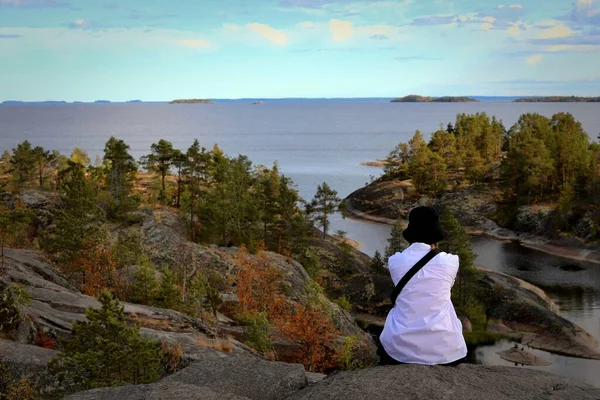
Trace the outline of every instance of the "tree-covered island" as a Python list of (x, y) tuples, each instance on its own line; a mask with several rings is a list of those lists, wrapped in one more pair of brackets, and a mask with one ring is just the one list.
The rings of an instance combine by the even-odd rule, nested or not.
[(450, 102), (462, 102), (460, 103), (469, 102), (479, 102), (476, 99), (467, 97), (453, 96), (431, 97), (427, 96), (413, 95), (407, 95), (407, 96), (396, 98), (390, 101), (395, 103), (404, 102)]

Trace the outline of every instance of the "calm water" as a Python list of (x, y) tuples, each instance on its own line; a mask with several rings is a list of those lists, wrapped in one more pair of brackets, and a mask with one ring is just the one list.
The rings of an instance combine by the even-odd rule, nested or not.
[[(11, 149), (26, 139), (37, 145), (67, 153), (78, 147), (86, 149), (92, 158), (102, 154), (104, 144), (111, 134), (125, 140), (136, 158), (148, 152), (151, 144), (161, 138), (171, 141), (177, 148), (186, 149), (196, 137), (204, 147), (211, 148), (216, 142), (228, 155), (247, 154), (255, 163), (269, 165), (278, 160), (282, 171), (293, 179), (304, 198), (311, 199), (319, 183), (325, 181), (343, 197), (369, 182), (371, 176), (378, 176), (381, 169), (361, 166), (361, 162), (382, 158), (399, 142), (408, 141), (418, 128), (427, 137), (440, 126), (454, 121), (457, 113), (486, 112), (502, 120), (508, 129), (524, 112), (535, 112), (548, 116), (558, 112), (570, 112), (581, 122), (592, 139), (600, 133), (600, 104), (596, 103), (514, 103), (503, 101), (486, 101), (478, 103), (445, 103), (417, 104), (380, 101), (337, 102), (333, 101), (298, 102), (273, 102), (255, 107), (247, 102), (231, 102), (208, 105), (132, 104), (18, 105), (0, 105), (0, 152)], [(584, 327), (600, 340), (600, 266), (576, 263), (485, 238), (474, 238), (474, 247), (480, 265), (511, 274), (543, 287), (560, 306), (565, 317)], [(338, 217), (332, 221), (332, 228), (347, 231), (349, 236), (361, 242), (365, 253), (372, 255), (375, 250), (383, 250), (390, 230), (388, 226)], [(575, 377), (600, 386), (600, 362), (544, 354), (554, 365), (542, 369), (564, 375)], [(511, 345), (506, 343), (478, 350), (478, 361), (487, 364), (506, 364), (494, 352)], [(580, 270), (571, 272), (560, 269), (566, 265), (578, 265)]]

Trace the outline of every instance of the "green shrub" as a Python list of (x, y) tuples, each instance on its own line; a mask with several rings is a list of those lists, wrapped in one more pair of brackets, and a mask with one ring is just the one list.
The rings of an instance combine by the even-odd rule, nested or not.
[(344, 296), (343, 296), (339, 298), (335, 300), (334, 300), (336, 304), (346, 311), (349, 312), (351, 311), (352, 307), (352, 305), (348, 299)]
[(64, 350), (52, 359), (49, 364), (50, 372), (55, 375), (63, 388), (68, 392), (78, 391), (102, 387), (150, 383), (159, 379), (163, 370), (161, 348), (159, 344), (140, 335), (138, 326), (128, 327), (123, 307), (109, 292), (104, 291), (99, 295), (100, 309), (88, 308), (86, 312), (87, 321), (77, 321), (73, 323), (72, 339), (64, 343)]
[(265, 312), (261, 312), (257, 313), (248, 313), (239, 317), (240, 321), (244, 324), (244, 332), (246, 336), (245, 344), (261, 353), (265, 353), (272, 350), (273, 345), (270, 337), (269, 328), (269, 321)]
[(344, 342), (341, 348), (338, 353), (337, 357), (338, 365), (341, 369), (346, 370), (350, 370), (357, 369), (362, 367), (361, 361), (356, 358), (356, 352), (358, 348), (359, 341), (359, 337), (355, 336), (349, 336), (344, 338)]
[(17, 328), (19, 324), (24, 318), (21, 306), (26, 306), (30, 304), (31, 298), (28, 292), (20, 285), (13, 283), (0, 291), (0, 331), (5, 332), (9, 332)]

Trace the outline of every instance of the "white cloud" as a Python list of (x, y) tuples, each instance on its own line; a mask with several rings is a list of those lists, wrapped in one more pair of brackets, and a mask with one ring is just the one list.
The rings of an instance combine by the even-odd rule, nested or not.
[(526, 63), (529, 65), (536, 65), (543, 60), (543, 55), (539, 54), (536, 54), (531, 56), (526, 59)]
[(512, 36), (516, 36), (521, 34), (521, 30), (520, 25), (519, 23), (511, 23), (511, 25), (508, 29), (508, 34)]
[(251, 23), (247, 25), (248, 29), (258, 34), (264, 38), (275, 44), (279, 45), (283, 45), (287, 44), (288, 40), (287, 34), (268, 25), (259, 23)]
[(197, 49), (210, 47), (210, 43), (208, 41), (201, 39), (183, 39), (176, 42), (182, 46)]
[(542, 30), (537, 37), (539, 39), (551, 39), (562, 38), (574, 35), (576, 33), (572, 29), (562, 24), (558, 23), (554, 23), (553, 26), (547, 28)]
[(578, 0), (577, 4), (581, 6), (590, 6), (594, 4), (594, 0)]
[(494, 28), (494, 25), (490, 23), (484, 23), (480, 25), (480, 28), (485, 31), (486, 31), (490, 30)]
[[(523, 5), (519, 4), (504, 5), (502, 4), (500, 5), (498, 5), (498, 9), (522, 9), (524, 8)], [(583, 0), (585, 1), (587, 0)]]
[(303, 28), (310, 29), (311, 29), (315, 28), (316, 24), (310, 21), (306, 21), (299, 24), (299, 26)]
[(90, 21), (83, 19), (77, 19), (69, 24), (69, 27), (73, 29), (84, 29), (89, 28), (93, 25), (92, 24)]
[(600, 45), (553, 45), (546, 47), (546, 51), (551, 52), (563, 52), (567, 51), (574, 52), (595, 52), (600, 50)]
[(483, 17), (482, 20), (483, 21), (486, 23), (491, 23), (493, 24), (496, 20), (496, 18), (491, 16), (485, 16), (487, 17)]
[(353, 23), (349, 21), (344, 21), (333, 19), (329, 21), (329, 25), (330, 31), (333, 41), (344, 41), (350, 38), (354, 34), (354, 30)]
[(225, 24), (224, 23), (223, 28), (225, 31), (234, 32), (238, 32), (241, 28), (239, 25), (233, 24)]

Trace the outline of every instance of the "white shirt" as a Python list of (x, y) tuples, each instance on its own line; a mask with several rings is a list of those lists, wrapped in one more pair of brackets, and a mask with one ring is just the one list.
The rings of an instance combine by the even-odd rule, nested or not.
[[(458, 271), (459, 263), (458, 256), (442, 252), (425, 265), (406, 285), (398, 297), (394, 308), (389, 312), (380, 339), (382, 345), (389, 356), (401, 362), (429, 365), (451, 363), (466, 356), (467, 350), (462, 333), (462, 325), (457, 316), (451, 300), (451, 290)], [(394, 285), (424, 256), (431, 250), (430, 246), (423, 243), (414, 243), (401, 253), (396, 253), (389, 258), (388, 265)]]

